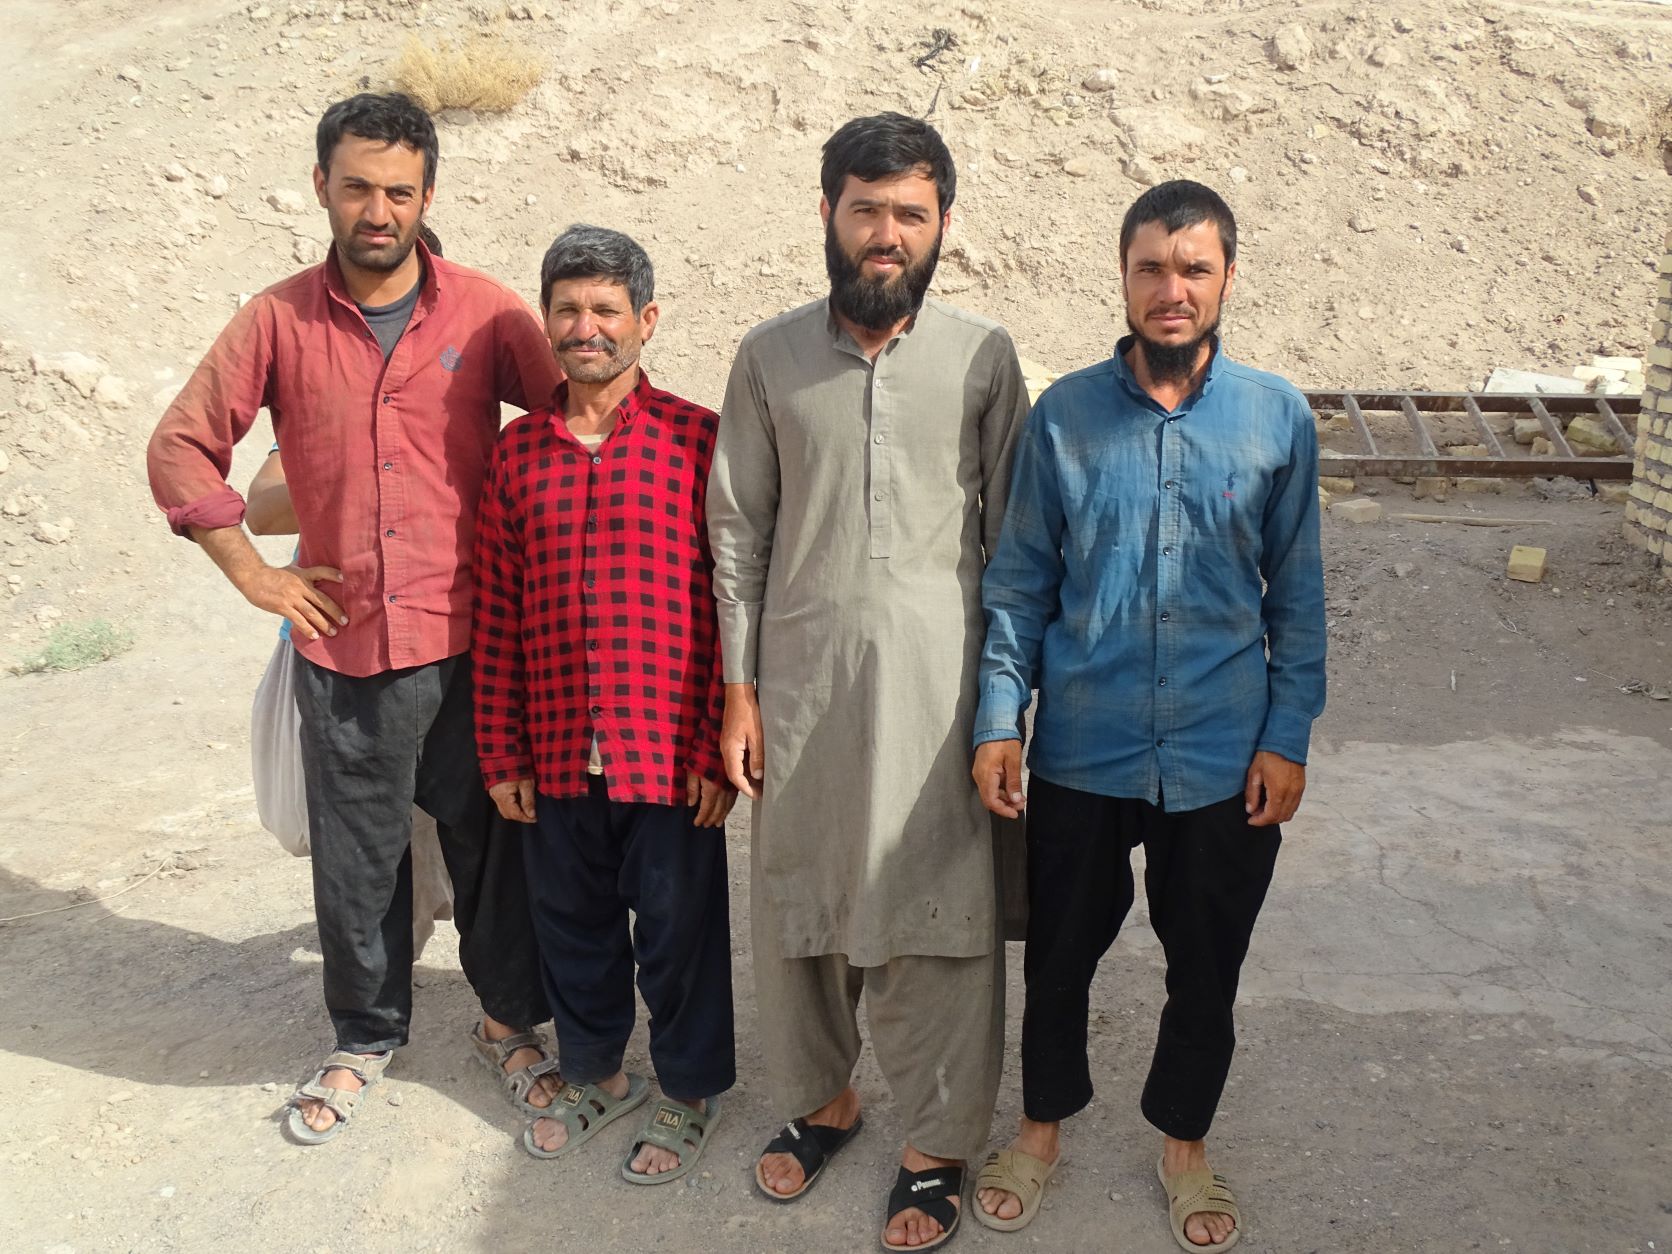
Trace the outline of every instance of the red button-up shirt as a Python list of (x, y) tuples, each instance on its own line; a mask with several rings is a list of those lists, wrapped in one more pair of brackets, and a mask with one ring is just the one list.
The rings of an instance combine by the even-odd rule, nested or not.
[(705, 511), (706, 486), (718, 421), (715, 413), (652, 386), (644, 374), (619, 407), (615, 426), (597, 451), (589, 451), (567, 430), (562, 389), (552, 411), (524, 415), (505, 428), (489, 468), (476, 544), (477, 603), (472, 647), (478, 752), (487, 784), (532, 777), (541, 793), (557, 799), (587, 794), (590, 747), (595, 735), (612, 800), (684, 805), (687, 771), (723, 783), (717, 742), (723, 697)]
[(423, 251), (425, 278), (411, 321), (388, 359), (345, 287), (333, 250), (326, 260), (266, 290), (246, 304), (227, 326), (163, 417), (149, 444), (148, 463), (153, 494), (177, 532), (237, 525), (244, 517), (244, 499), (226, 483), (234, 443), (246, 434), (262, 406), (269, 408), (300, 530), (300, 563), (341, 569), (344, 583), (322, 585), (350, 618), (336, 637), (293, 640), (303, 655), (327, 669), (358, 677), (432, 662), (468, 650), (472, 600), (471, 553), (485, 467), (500, 427), (501, 401), (526, 410), (548, 406), (561, 376), (541, 324), (526, 303), (499, 281)]

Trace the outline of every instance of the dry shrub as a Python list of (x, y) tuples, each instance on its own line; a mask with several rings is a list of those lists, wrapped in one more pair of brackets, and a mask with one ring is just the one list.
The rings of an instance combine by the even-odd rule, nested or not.
[(465, 40), (434, 47), (414, 36), (407, 41), (394, 67), (395, 84), (432, 113), (447, 109), (465, 109), (483, 112), (502, 112), (511, 109), (539, 83), (546, 69), (539, 55), (499, 35), (479, 33)]

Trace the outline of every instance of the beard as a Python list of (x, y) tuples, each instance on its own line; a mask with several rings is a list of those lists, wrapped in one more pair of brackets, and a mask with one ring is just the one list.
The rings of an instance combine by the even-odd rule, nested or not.
[[(589, 339), (565, 339), (555, 346), (555, 353), (568, 378), (585, 384), (601, 384), (613, 381), (637, 362), (639, 344), (613, 341), (599, 334)], [(581, 361), (572, 365), (564, 360), (564, 352), (581, 348), (595, 349), (608, 353), (609, 357)]]
[(387, 245), (374, 245), (364, 242), (359, 223), (344, 236), (336, 239), (337, 247), (347, 259), (358, 268), (374, 272), (389, 273), (399, 269), (405, 262), (413, 250), (423, 229), (422, 219), (418, 219), (405, 232), (395, 231), (395, 239)]
[[(825, 258), (831, 288), (830, 299), (837, 313), (865, 329), (879, 332), (891, 328), (914, 314), (920, 308), (938, 263), (942, 241), (939, 232), (927, 254), (915, 262), (899, 246), (869, 248), (856, 260), (844, 250), (837, 238), (833, 224), (826, 223)], [(902, 263), (897, 273), (883, 278), (866, 277), (862, 269), (864, 261), (873, 256), (891, 256)]]
[(1127, 326), (1136, 338), (1151, 376), (1158, 382), (1177, 383), (1187, 381), (1197, 368), (1199, 354), (1203, 344), (1218, 337), (1221, 322), (1217, 318), (1198, 335), (1189, 341), (1177, 344), (1160, 343), (1147, 337), (1128, 313)]

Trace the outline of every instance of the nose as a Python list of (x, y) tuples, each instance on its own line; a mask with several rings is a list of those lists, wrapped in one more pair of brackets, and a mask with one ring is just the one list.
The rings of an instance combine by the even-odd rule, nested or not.
[(576, 314), (571, 337), (582, 340), (590, 340), (597, 334), (598, 324), (591, 312), (583, 310)]
[(390, 220), (390, 201), (386, 194), (380, 189), (373, 189), (369, 195), (366, 203), (365, 216), (368, 221), (375, 225), (384, 225)]
[(891, 247), (898, 246), (902, 238), (898, 220), (891, 214), (882, 214), (878, 223), (871, 242), (874, 247)]
[(1183, 304), (1188, 302), (1188, 286), (1181, 275), (1175, 272), (1167, 272), (1163, 276), (1158, 292), (1160, 299), (1170, 305)]

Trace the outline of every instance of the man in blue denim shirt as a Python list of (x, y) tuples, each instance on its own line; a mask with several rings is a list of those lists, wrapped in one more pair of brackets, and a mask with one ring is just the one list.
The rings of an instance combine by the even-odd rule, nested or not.
[[(1225, 1181), (1208, 1167), (1204, 1141), (1226, 1079), (1235, 1041), (1232, 1012), (1238, 976), (1279, 849), (1281, 823), (1292, 817), (1303, 793), (1310, 726), (1324, 706), (1325, 631), (1314, 422), (1304, 397), (1287, 381), (1225, 359), (1216, 332), (1235, 274), (1236, 222), (1222, 198), (1203, 185), (1179, 180), (1148, 190), (1126, 215), (1119, 244), (1130, 334), (1109, 360), (1066, 376), (1043, 394), (1020, 440), (1003, 534), (982, 586), (988, 633), (981, 666), (974, 774), (988, 809), (1011, 818), (1027, 805), (1030, 913), (1022, 1051), (1024, 1111), (1019, 1138), (982, 1172), (977, 1219), (1008, 1230), (1029, 1222), (1058, 1157), (1059, 1121), (1083, 1109), (1093, 1094), (1086, 1053), (1089, 982), (1134, 900), (1131, 848), (1144, 844), (1149, 913), (1167, 957), (1167, 997), (1141, 1110), (1164, 1135), (1160, 1168), (1175, 1238), (1187, 1251), (1225, 1250), (1240, 1237), (1239, 1214)], [(1021, 715), (1039, 688), (1028, 798), (1021, 790)]]

